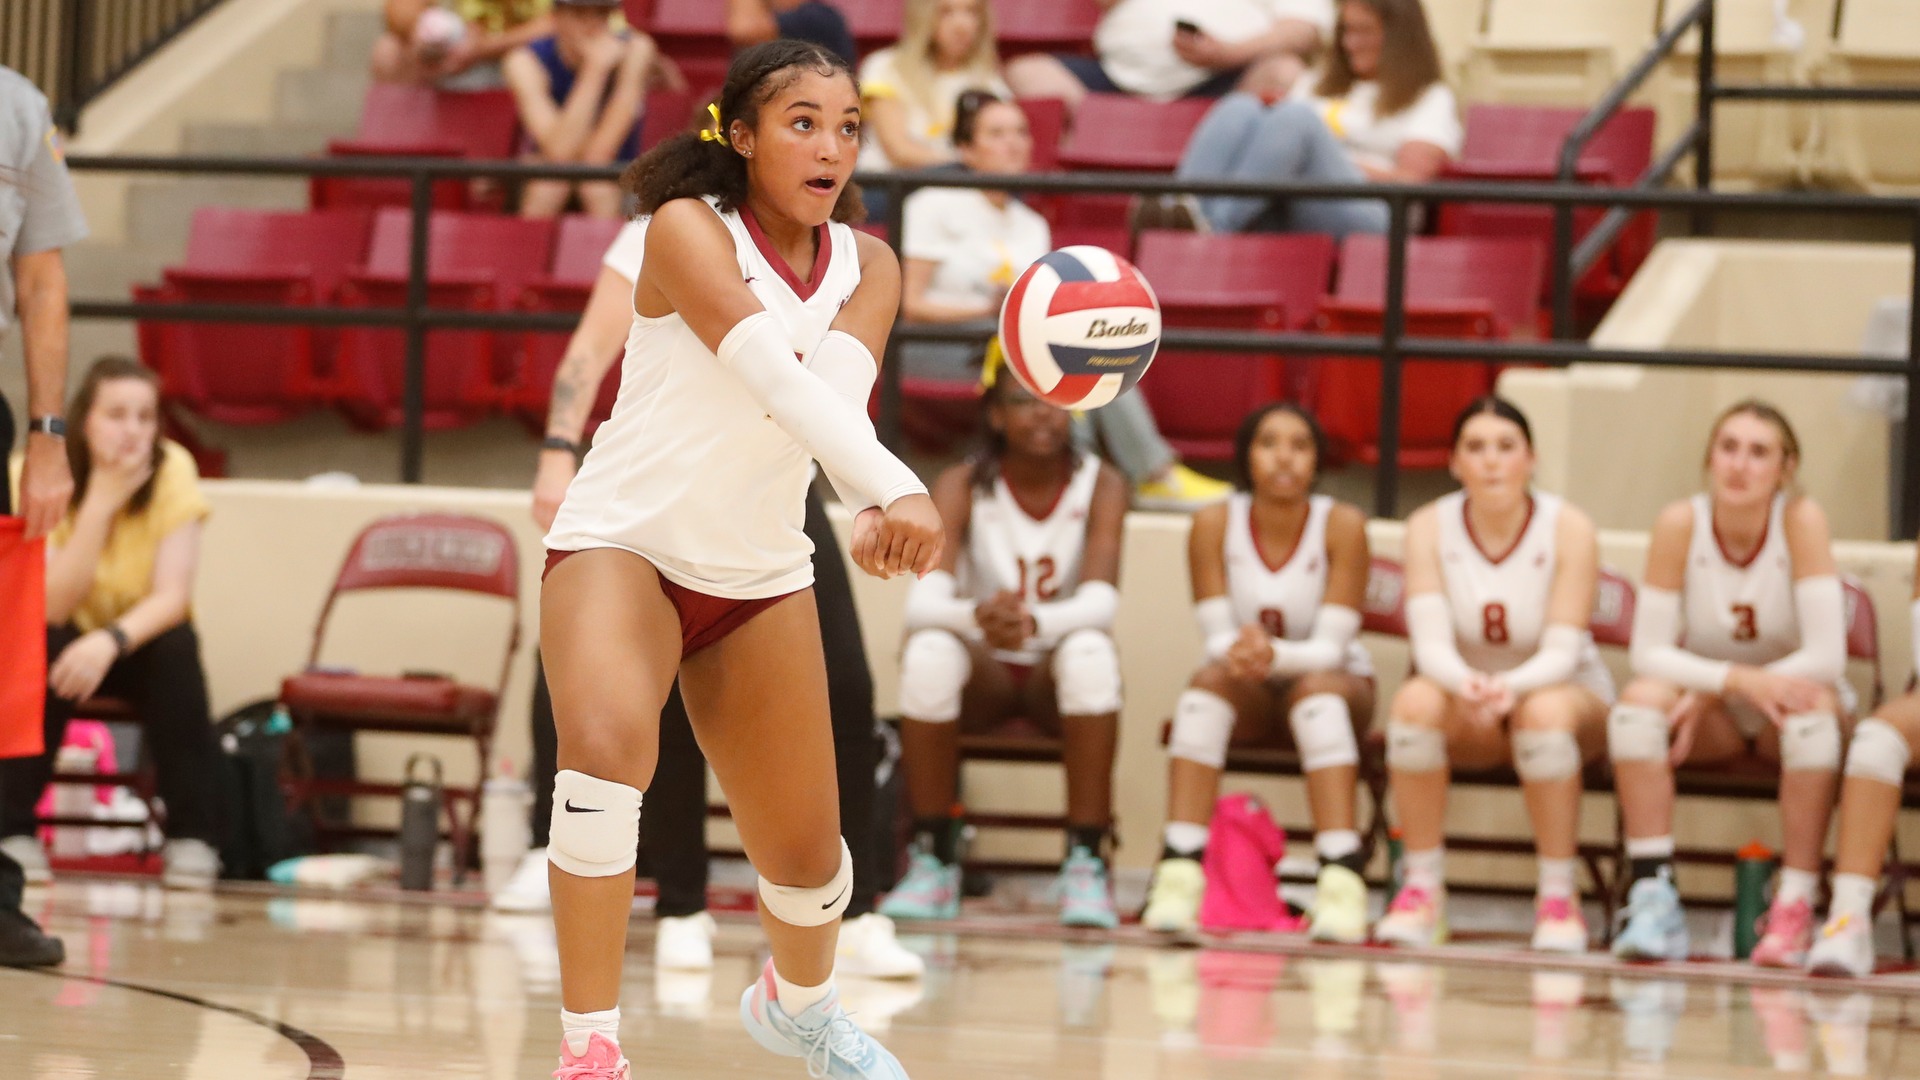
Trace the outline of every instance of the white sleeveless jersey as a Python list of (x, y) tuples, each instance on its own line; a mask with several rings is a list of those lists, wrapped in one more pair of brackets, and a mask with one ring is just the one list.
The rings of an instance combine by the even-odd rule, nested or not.
[[(1088, 520), (1102, 461), (1089, 453), (1083, 459), (1045, 517), (1035, 519), (1018, 503), (1004, 479), (996, 476), (990, 489), (972, 488), (971, 514), (965, 551), (959, 563), (957, 581), (961, 594), (980, 601), (1005, 589), (1022, 594), (1028, 606), (1070, 597), (1080, 582)], [(1058, 641), (1035, 636), (1016, 651), (996, 651), (995, 655), (1010, 662), (1028, 664), (1038, 662)]]
[(1709, 659), (1764, 666), (1800, 648), (1801, 636), (1793, 590), (1794, 576), (1784, 526), (1785, 494), (1777, 495), (1770, 507), (1765, 534), (1759, 547), (1746, 562), (1736, 563), (1727, 556), (1714, 531), (1709, 495), (1699, 493), (1692, 498), (1693, 526), (1685, 571), (1683, 601), (1685, 650)]
[[(659, 318), (635, 317), (626, 346), (618, 398), (610, 419), (602, 424), (545, 541), (552, 550), (619, 547), (647, 557), (667, 579), (693, 590), (724, 598), (750, 599), (782, 595), (812, 584), (811, 544), (803, 533), (805, 499), (812, 465), (809, 455), (775, 423), (677, 313)], [(720, 215), (734, 241), (740, 275), (763, 306), (784, 327), (795, 356), (806, 356), (819, 344), (861, 280), (854, 232), (839, 222), (822, 226), (810, 285), (798, 281), (752, 220), (734, 212)]]
[[(1276, 568), (1259, 546), (1252, 519), (1252, 495), (1239, 491), (1229, 498), (1223, 550), (1229, 601), (1236, 626), (1259, 625), (1275, 638), (1299, 642), (1310, 636), (1324, 600), (1330, 563), (1326, 542), (1326, 525), (1335, 503), (1331, 497), (1320, 495), (1310, 497), (1306, 522), (1294, 548)], [(1367, 677), (1374, 673), (1369, 654), (1357, 640), (1350, 644), (1344, 670)]]

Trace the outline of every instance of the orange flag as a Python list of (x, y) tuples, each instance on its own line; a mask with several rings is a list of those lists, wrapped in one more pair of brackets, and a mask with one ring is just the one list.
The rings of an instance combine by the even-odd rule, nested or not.
[(24, 540), (25, 520), (18, 517), (0, 517), (0, 758), (33, 756), (42, 752), (44, 699), (47, 681), (44, 545), (43, 540)]

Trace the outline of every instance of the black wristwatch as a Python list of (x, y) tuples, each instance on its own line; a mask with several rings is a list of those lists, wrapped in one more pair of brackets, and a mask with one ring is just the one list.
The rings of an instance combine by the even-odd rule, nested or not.
[(32, 418), (29, 422), (27, 429), (29, 434), (43, 434), (57, 438), (65, 438), (67, 431), (66, 423), (63, 417), (52, 415), (45, 415)]
[(584, 448), (580, 443), (568, 440), (562, 437), (550, 435), (543, 439), (541, 446), (543, 450), (562, 450), (572, 454), (577, 458), (584, 454)]
[(125, 657), (130, 650), (130, 641), (124, 629), (118, 623), (110, 623), (104, 629), (116, 645), (117, 652), (119, 657)]

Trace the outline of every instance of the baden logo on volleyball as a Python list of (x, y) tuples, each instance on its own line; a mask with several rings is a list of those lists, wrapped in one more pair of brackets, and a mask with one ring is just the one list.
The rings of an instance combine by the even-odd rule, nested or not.
[(1105, 405), (1137, 384), (1153, 360), (1161, 334), (1160, 309), (1150, 285), (1132, 264), (1099, 246), (1073, 246), (1051, 252), (1030, 266), (1009, 291), (1000, 315), (999, 329), (1010, 372), (1035, 396), (1062, 409), (1090, 409)]

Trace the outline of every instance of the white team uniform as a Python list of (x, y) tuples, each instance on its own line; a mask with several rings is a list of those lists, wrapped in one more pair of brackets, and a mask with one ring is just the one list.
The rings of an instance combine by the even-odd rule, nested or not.
[[(635, 317), (627, 342), (616, 403), (610, 419), (601, 426), (544, 542), (552, 550), (618, 547), (645, 556), (668, 580), (701, 593), (734, 600), (781, 596), (812, 585), (811, 543), (803, 533), (805, 499), (812, 468), (811, 458), (766, 412), (676, 313), (658, 318)], [(766, 311), (780, 321), (797, 356), (806, 357), (820, 343), (861, 280), (854, 231), (840, 222), (825, 225), (810, 285), (801, 285), (750, 222), (733, 212), (719, 215), (733, 238), (742, 278)]]
[[(1035, 519), (1017, 502), (1004, 479), (996, 476), (989, 490), (973, 487), (967, 542), (959, 562), (957, 577), (958, 594), (981, 601), (1003, 590), (1020, 593), (1028, 606), (1070, 597), (1080, 583), (1088, 519), (1101, 466), (1100, 458), (1086, 454), (1046, 517)], [(1037, 636), (1013, 651), (994, 650), (993, 655), (1007, 663), (1035, 665), (1060, 641)], [(977, 629), (971, 636), (980, 639)]]
[[(1227, 505), (1227, 523), (1223, 549), (1229, 600), (1235, 626), (1260, 625), (1273, 637), (1298, 642), (1310, 637), (1325, 596), (1330, 561), (1326, 546), (1326, 522), (1335, 503), (1331, 497), (1316, 494), (1309, 499), (1307, 520), (1294, 549), (1277, 568), (1271, 565), (1259, 548), (1251, 517), (1252, 495), (1243, 492), (1232, 494)], [(1369, 678), (1375, 672), (1368, 651), (1357, 640), (1350, 643), (1341, 671)]]
[[(1436, 501), (1439, 528), (1438, 553), (1458, 651), (1469, 668), (1494, 675), (1516, 668), (1537, 653), (1546, 627), (1547, 608), (1557, 564), (1557, 522), (1564, 504), (1558, 495), (1536, 492), (1532, 496), (1530, 516), (1519, 538), (1506, 553), (1490, 557), (1473, 537), (1466, 513), (1466, 494), (1458, 490)], [(1578, 664), (1570, 681), (1587, 688), (1610, 704), (1614, 695), (1612, 680), (1585, 626)]]
[[(1769, 510), (1766, 532), (1758, 549), (1744, 562), (1736, 563), (1727, 556), (1714, 530), (1710, 496), (1702, 492), (1691, 497), (1693, 520), (1682, 593), (1682, 648), (1704, 658), (1762, 667), (1795, 652), (1802, 643), (1794, 591), (1795, 578), (1783, 521), (1788, 496), (1777, 493)], [(1742, 730), (1750, 737), (1767, 722), (1762, 714), (1739, 700), (1725, 702)], [(1844, 712), (1852, 713), (1858, 695), (1844, 678), (1836, 687)]]

